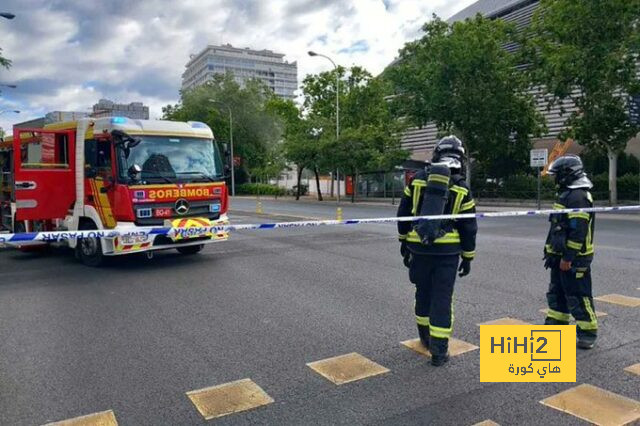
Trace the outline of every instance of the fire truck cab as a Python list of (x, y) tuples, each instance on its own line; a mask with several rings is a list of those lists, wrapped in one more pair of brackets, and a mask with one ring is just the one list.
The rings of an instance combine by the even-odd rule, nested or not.
[(0, 230), (13, 233), (54, 231), (103, 230), (127, 232), (131, 235), (99, 238), (68, 239), (68, 244), (84, 264), (99, 266), (105, 257), (175, 248), (182, 254), (194, 254), (201, 250), (204, 244), (226, 240), (227, 232), (186, 232), (173, 235), (152, 234), (134, 231), (142, 227), (178, 227), (193, 230), (227, 223), (228, 198), (223, 157), (210, 129), (205, 123), (140, 120), (118, 117), (82, 119), (76, 122), (58, 123), (39, 129), (14, 128), (13, 135), (0, 144), (0, 211), (2, 215)]

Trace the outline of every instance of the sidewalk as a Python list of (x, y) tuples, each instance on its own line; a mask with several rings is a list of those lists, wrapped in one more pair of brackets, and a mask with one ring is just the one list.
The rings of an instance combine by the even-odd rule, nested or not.
[[(396, 209), (399, 202), (399, 198), (395, 198), (395, 204), (391, 204), (391, 198), (384, 199), (380, 198), (361, 200), (357, 200), (352, 204), (350, 198), (346, 199), (342, 198), (339, 204), (335, 198), (323, 197), (325, 201), (318, 201), (315, 197), (305, 196), (296, 201), (294, 197), (286, 196), (282, 197), (266, 196), (235, 196), (236, 199), (255, 200), (283, 203), (296, 203), (308, 205), (331, 205), (345, 207), (345, 206), (372, 207), (388, 207), (391, 209)], [(537, 202), (529, 200), (502, 200), (482, 199), (477, 201), (477, 212), (499, 212), (508, 211), (531, 210), (537, 209)], [(612, 213), (600, 213), (610, 219), (640, 221), (640, 210), (635, 211)], [(552, 209), (553, 201), (543, 201), (541, 204), (541, 209)], [(596, 203), (596, 207), (605, 207), (608, 203)], [(633, 204), (622, 204), (625, 205), (635, 205)]]

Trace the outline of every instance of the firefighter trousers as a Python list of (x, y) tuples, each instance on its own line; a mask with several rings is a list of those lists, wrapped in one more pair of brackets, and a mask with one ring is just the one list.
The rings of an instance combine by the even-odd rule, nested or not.
[(453, 294), (459, 259), (459, 255), (414, 255), (409, 270), (410, 281), (416, 285), (415, 306), (415, 314), (418, 327), (428, 327), (429, 333), (432, 338), (447, 339), (451, 336), (454, 318), (453, 307)]
[(545, 324), (564, 325), (569, 323), (571, 315), (576, 320), (578, 337), (583, 336), (597, 336), (598, 324), (592, 297), (592, 285), (590, 261), (576, 259), (570, 271), (564, 272), (559, 269), (559, 261), (551, 268), (549, 289), (547, 293), (547, 299), (549, 308)]

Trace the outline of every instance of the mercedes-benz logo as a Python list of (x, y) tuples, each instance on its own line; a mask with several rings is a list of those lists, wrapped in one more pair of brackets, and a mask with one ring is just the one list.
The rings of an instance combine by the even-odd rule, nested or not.
[(188, 213), (190, 208), (189, 202), (184, 199), (180, 199), (175, 202), (175, 211), (180, 215), (184, 215)]

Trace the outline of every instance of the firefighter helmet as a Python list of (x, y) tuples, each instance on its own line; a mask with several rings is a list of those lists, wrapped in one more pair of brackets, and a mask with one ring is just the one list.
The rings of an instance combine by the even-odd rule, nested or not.
[(555, 181), (558, 186), (569, 188), (576, 187), (576, 184), (584, 180), (586, 181), (586, 175), (582, 161), (579, 156), (571, 154), (562, 156), (553, 161), (549, 167), (547, 173), (555, 177)]
[(454, 135), (450, 135), (445, 137), (444, 137), (438, 141), (434, 149), (432, 161), (434, 163), (443, 163), (447, 164), (449, 168), (456, 169), (462, 169), (465, 158), (465, 150), (462, 141)]

